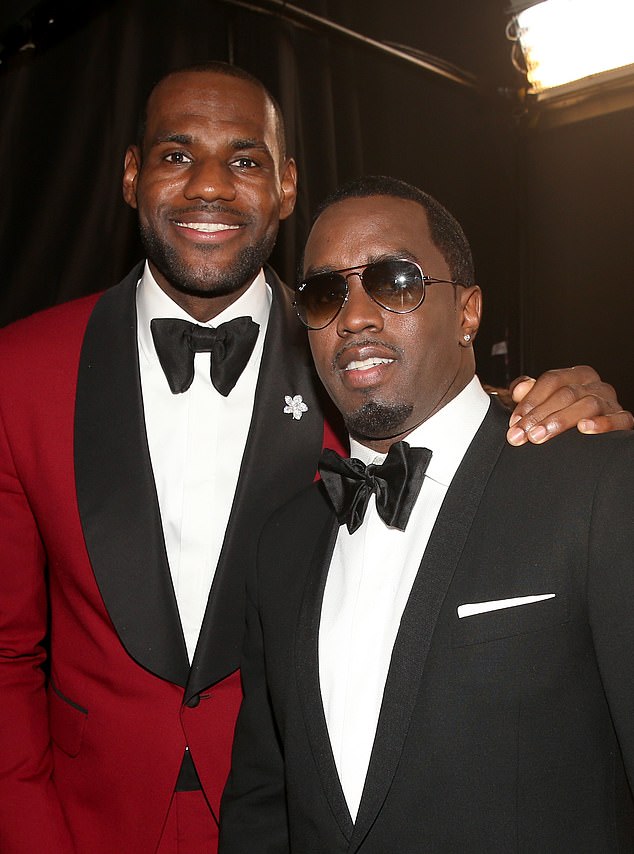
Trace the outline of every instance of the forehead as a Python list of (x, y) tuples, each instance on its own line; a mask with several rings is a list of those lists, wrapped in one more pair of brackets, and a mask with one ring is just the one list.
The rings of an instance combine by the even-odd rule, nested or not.
[(443, 256), (433, 242), (430, 234), (426, 211), (417, 202), (390, 196), (373, 196), (369, 197), (345, 199), (327, 208), (315, 223), (308, 238), (304, 258), (305, 272), (315, 268), (341, 269), (364, 264), (385, 256), (409, 257), (417, 261), (429, 275), (443, 276), (447, 269)]
[(263, 89), (247, 80), (209, 72), (178, 72), (167, 77), (158, 84), (150, 96), (147, 107), (145, 142), (151, 144), (156, 137), (187, 131), (223, 133), (266, 142), (272, 150), (277, 150), (276, 123), (275, 111)]

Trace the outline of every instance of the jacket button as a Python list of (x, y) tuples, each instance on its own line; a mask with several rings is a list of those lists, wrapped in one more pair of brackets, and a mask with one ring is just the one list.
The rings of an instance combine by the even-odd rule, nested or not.
[(194, 708), (198, 706), (200, 702), (200, 697), (197, 693), (189, 699), (186, 704), (188, 708)]

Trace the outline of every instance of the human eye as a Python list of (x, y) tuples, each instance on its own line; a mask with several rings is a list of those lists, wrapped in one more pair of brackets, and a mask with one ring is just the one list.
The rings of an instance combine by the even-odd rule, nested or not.
[(175, 151), (169, 153), (164, 156), (164, 160), (167, 162), (177, 164), (184, 164), (192, 162), (192, 158), (183, 151)]
[(316, 304), (329, 305), (339, 300), (340, 297), (339, 290), (334, 287), (322, 290), (317, 290), (313, 295), (313, 300)]
[(411, 280), (405, 274), (396, 274), (391, 281), (387, 281), (383, 284), (383, 288), (386, 292), (397, 293), (399, 294), (407, 291), (411, 288), (412, 284)]
[(374, 279), (368, 279), (367, 284), (372, 288), (372, 292), (378, 296), (382, 295), (387, 296), (399, 295), (409, 290), (410, 284), (403, 276), (391, 276), (389, 277)]
[(250, 169), (255, 168), (260, 164), (255, 160), (248, 156), (243, 155), (236, 158), (232, 161), (232, 165), (233, 165), (241, 169)]
[(306, 284), (309, 296), (312, 300), (314, 304), (328, 305), (341, 300), (342, 289), (345, 291), (345, 280), (336, 274), (329, 274), (319, 274), (307, 280)]

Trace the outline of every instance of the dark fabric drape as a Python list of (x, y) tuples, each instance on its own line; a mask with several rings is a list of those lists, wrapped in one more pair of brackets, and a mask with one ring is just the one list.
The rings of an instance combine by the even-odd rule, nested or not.
[[(315, 204), (343, 180), (367, 172), (393, 174), (433, 192), (463, 220), (488, 278), (502, 282), (513, 261), (512, 217), (494, 212), (508, 206), (510, 190), (504, 172), (510, 136), (505, 114), (475, 94), (391, 58), (327, 34), (211, 0), (191, 0), (176, 4), (158, 0), (113, 0), (56, 46), (27, 55), (22, 65), (0, 75), (0, 179), (4, 192), (0, 246), (0, 325), (46, 306), (110, 286), (142, 255), (136, 232), (136, 216), (122, 201), (120, 184), (124, 150), (135, 137), (138, 112), (152, 83), (170, 68), (211, 58), (230, 60), (259, 76), (280, 101), (287, 120), (289, 150), (299, 163), (300, 193), (294, 217), (283, 223), (272, 263), (285, 280), (292, 282)], [(297, 5), (372, 36), (403, 43), (429, 40), (436, 50), (447, 34), (432, 29), (441, 9), (460, 24), (459, 0), (438, 0), (421, 6), (401, 0), (393, 6), (362, 0), (304, 0)], [(482, 332), (482, 340), (503, 336), (514, 291), (502, 287), (498, 307), (488, 315), (490, 333)], [(507, 233), (502, 252), (489, 252), (490, 231), (482, 215), (484, 198), (498, 200), (492, 216)], [(461, 53), (467, 41), (458, 26), (452, 45), (445, 42), (445, 55), (459, 63), (472, 58)]]
[[(121, 175), (125, 146), (135, 139), (138, 112), (152, 83), (172, 67), (213, 58), (233, 61), (260, 77), (280, 102), (286, 116), (289, 148), (299, 165), (300, 191), (295, 215), (283, 223), (272, 263), (283, 278), (292, 283), (313, 207), (340, 182), (361, 173), (390, 173), (435, 194), (461, 221), (473, 247), (479, 281), (485, 290), (485, 319), (476, 342), (479, 374), (492, 383), (501, 384), (521, 371), (593, 360), (608, 379), (615, 379), (622, 401), (634, 408), (634, 361), (622, 358), (622, 323), (597, 324), (596, 296), (610, 303), (610, 318), (628, 318), (632, 244), (622, 239), (634, 226), (631, 146), (634, 109), (550, 130), (535, 129), (521, 116), (518, 99), (504, 95), (522, 85), (511, 66), (505, 32), (507, 0), (424, 0), (295, 0), (294, 4), (371, 37), (422, 49), (475, 73), (479, 90), (471, 91), (357, 43), (214, 0), (99, 0), (96, 10), (63, 39), (47, 48), (23, 53), (21, 62), (0, 73), (0, 325), (49, 305), (110, 286), (143, 254), (136, 234), (136, 216), (121, 200)], [(571, 286), (562, 291), (557, 273), (563, 257), (580, 258)], [(491, 356), (492, 345), (507, 341), (510, 357)], [(601, 228), (588, 225), (597, 209)], [(609, 270), (597, 288), (597, 274)], [(611, 211), (619, 227), (610, 227)]]
[[(390, 173), (427, 189), (449, 205), (464, 222), (489, 279), (513, 263), (512, 229), (503, 252), (486, 252), (489, 233), (482, 228), (482, 185), (487, 184), (487, 198), (500, 198), (499, 209), (509, 202), (503, 169), (510, 133), (485, 100), (444, 80), (347, 41), (212, 0), (191, 0), (176, 4), (158, 0), (114, 0), (53, 48), (29, 53), (22, 65), (0, 76), (0, 179), (5, 189), (0, 240), (0, 325), (51, 304), (104, 288), (117, 281), (141, 254), (134, 215), (121, 200), (120, 179), (125, 146), (135, 138), (137, 115), (152, 83), (170, 68), (211, 58), (229, 60), (257, 74), (278, 98), (286, 115), (289, 146), (299, 165), (300, 192), (295, 215), (283, 224), (272, 262), (285, 280), (293, 281), (314, 206), (341, 181), (364, 172)], [(430, 26), (441, 7), (451, 16), (458, 0), (435, 0), (428, 8), (400, 0), (394, 7), (363, 0), (305, 0), (297, 5), (374, 37), (402, 43), (429, 39), (434, 50), (445, 37)], [(512, 291), (502, 288), (498, 312), (488, 312), (492, 339), (504, 334)], [(472, 57), (460, 55), (466, 41), (458, 31), (453, 46), (444, 44), (457, 63)], [(510, 229), (507, 213), (499, 220)], [(490, 271), (485, 259), (495, 260)]]
[(121, 174), (125, 148), (135, 137), (139, 110), (153, 82), (171, 68), (212, 58), (234, 61), (259, 76), (281, 102), (286, 117), (290, 151), (297, 159), (300, 171), (301, 193), (295, 217), (283, 225), (273, 262), (286, 279), (293, 279), (299, 250), (308, 228), (310, 208), (338, 182), (335, 111), (346, 115), (345, 161), (351, 174), (363, 171), (353, 79), (344, 91), (336, 90), (337, 65), (347, 64), (347, 56), (332, 57), (327, 39), (289, 25), (276, 18), (256, 15), (218, 3), (195, 0), (178, 4), (157, 0), (120, 1), (111, 4), (78, 31), (42, 55), (34, 51), (23, 65), (0, 76), (0, 166), (3, 190), (0, 254), (0, 325), (43, 307), (104, 288), (115, 282), (141, 254), (134, 212), (127, 209), (121, 198)]

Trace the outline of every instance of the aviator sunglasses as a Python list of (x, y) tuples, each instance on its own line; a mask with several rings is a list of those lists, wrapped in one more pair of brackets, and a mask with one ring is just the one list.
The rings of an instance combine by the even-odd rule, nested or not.
[(458, 281), (439, 279), (425, 275), (418, 263), (407, 259), (392, 259), (311, 275), (297, 285), (294, 306), (300, 320), (310, 330), (320, 330), (329, 325), (337, 316), (348, 299), (349, 293), (348, 279), (352, 276), (358, 276), (365, 291), (373, 301), (386, 310), (399, 314), (410, 313), (424, 302), (426, 285), (438, 283), (461, 285)]

